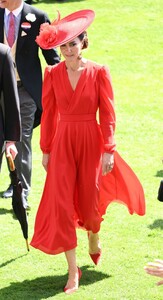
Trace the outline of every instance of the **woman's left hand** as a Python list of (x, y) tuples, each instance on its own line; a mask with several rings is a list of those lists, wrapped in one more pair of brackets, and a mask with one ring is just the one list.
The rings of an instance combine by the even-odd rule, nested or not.
[(102, 159), (102, 175), (105, 176), (110, 172), (112, 171), (114, 164), (114, 154), (106, 153), (104, 153)]
[(42, 160), (42, 164), (46, 172), (47, 172), (47, 171), (49, 160), (50, 155), (46, 153), (43, 153)]

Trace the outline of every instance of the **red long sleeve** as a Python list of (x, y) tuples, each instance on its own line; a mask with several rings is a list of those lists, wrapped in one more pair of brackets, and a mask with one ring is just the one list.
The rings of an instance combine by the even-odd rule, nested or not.
[(109, 71), (106, 67), (102, 67), (99, 71), (99, 78), (100, 92), (99, 90), (100, 95), (99, 114), (100, 124), (103, 137), (104, 141), (104, 151), (106, 152), (113, 153), (115, 150), (116, 145), (115, 142), (114, 138), (115, 124), (116, 120), (114, 108), (114, 98), (112, 86)]

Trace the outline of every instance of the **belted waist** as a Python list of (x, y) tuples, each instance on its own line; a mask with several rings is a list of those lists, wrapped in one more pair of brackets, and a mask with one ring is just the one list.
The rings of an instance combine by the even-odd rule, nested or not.
[(77, 115), (73, 114), (60, 114), (60, 121), (74, 122), (89, 121), (95, 121), (96, 119), (96, 114), (81, 114)]

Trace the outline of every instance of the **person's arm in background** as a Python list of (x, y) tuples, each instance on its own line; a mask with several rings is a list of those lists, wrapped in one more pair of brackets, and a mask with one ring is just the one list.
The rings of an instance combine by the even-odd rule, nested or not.
[[(154, 262), (149, 262), (144, 268), (147, 274), (158, 277), (163, 278), (163, 260), (157, 260), (159, 259), (155, 260)], [(158, 282), (157, 285), (161, 285), (163, 284), (163, 280), (162, 280)]]
[(14, 159), (17, 154), (17, 150), (15, 145), (15, 141), (20, 141), (21, 135), (20, 114), (19, 100), (16, 81), (15, 76), (15, 71), (12, 59), (10, 53), (10, 49), (8, 48), (6, 52), (6, 55), (4, 59), (2, 81), (3, 98), (4, 108), (4, 137), (6, 142), (5, 146), (6, 150), (6, 155), (12, 155), (13, 159)]

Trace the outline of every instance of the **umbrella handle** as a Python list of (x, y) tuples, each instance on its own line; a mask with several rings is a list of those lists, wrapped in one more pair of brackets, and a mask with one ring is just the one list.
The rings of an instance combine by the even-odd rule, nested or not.
[(10, 171), (14, 171), (15, 169), (15, 165), (13, 159), (11, 155), (8, 155), (7, 158), (9, 166)]
[(28, 241), (28, 239), (26, 239), (26, 246), (28, 251), (30, 251)]

